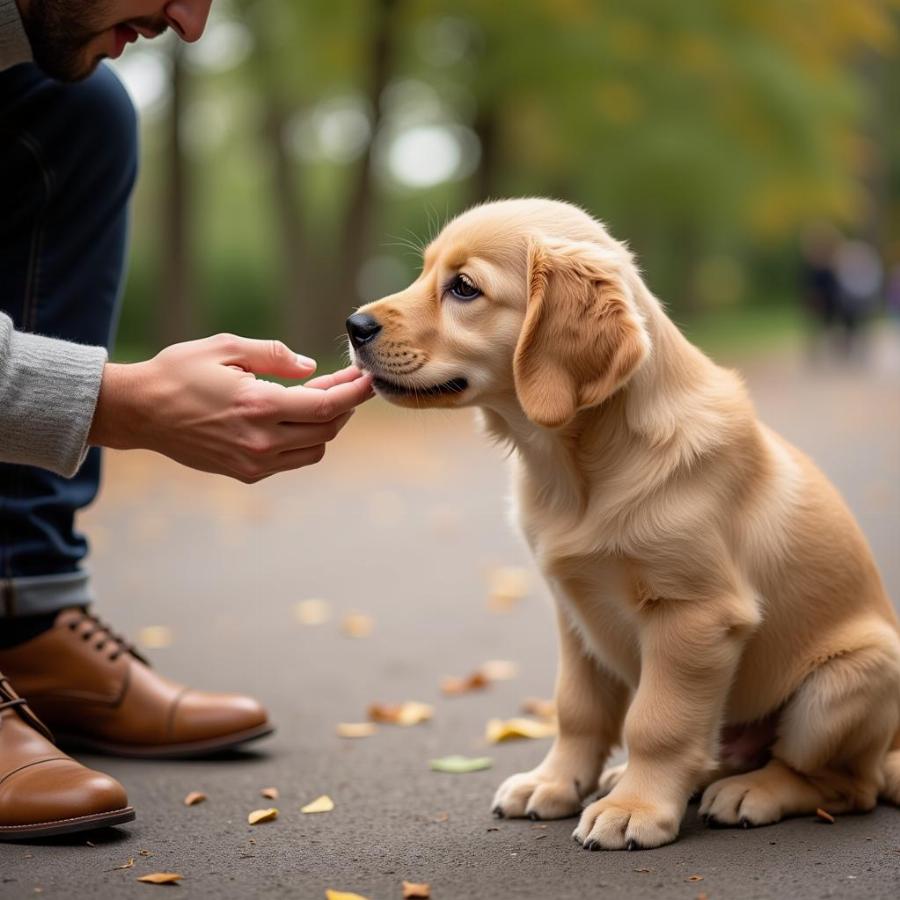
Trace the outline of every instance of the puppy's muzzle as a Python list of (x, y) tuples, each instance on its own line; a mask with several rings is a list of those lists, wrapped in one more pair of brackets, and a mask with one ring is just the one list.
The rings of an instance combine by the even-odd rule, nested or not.
[(372, 316), (366, 313), (357, 313), (346, 319), (346, 327), (351, 344), (355, 350), (374, 340), (382, 329), (381, 324)]

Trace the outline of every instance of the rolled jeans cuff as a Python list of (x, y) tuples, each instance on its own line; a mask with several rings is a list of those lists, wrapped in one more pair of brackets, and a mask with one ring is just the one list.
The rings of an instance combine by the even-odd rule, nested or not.
[(16, 618), (51, 613), (73, 606), (85, 606), (94, 601), (88, 572), (83, 571), (51, 575), (0, 579), (0, 617)]

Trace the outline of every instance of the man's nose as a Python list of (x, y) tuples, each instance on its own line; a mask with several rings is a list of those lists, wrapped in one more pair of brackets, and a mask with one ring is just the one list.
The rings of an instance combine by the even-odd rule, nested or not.
[(173, 0), (164, 6), (164, 15), (168, 23), (185, 42), (192, 43), (199, 39), (204, 31), (210, 10), (212, 0)]
[(346, 327), (352, 346), (357, 348), (373, 340), (381, 330), (382, 326), (373, 316), (365, 313), (357, 313), (350, 316), (346, 321)]

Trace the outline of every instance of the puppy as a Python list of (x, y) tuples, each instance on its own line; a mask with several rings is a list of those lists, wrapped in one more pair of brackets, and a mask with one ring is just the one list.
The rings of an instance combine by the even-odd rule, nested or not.
[[(495, 815), (547, 819), (582, 814), (573, 836), (588, 849), (652, 848), (674, 841), (691, 794), (703, 790), (700, 811), (711, 824), (757, 826), (824, 808), (835, 814), (872, 810), (880, 794), (900, 803), (900, 642), (898, 623), (863, 535), (837, 492), (808, 458), (757, 420), (740, 378), (716, 365), (682, 336), (641, 279), (630, 252), (584, 211), (560, 202), (525, 198), (482, 205), (451, 221), (425, 251), (422, 273), (408, 289), (362, 307), (347, 323), (354, 362), (374, 375), (377, 392), (404, 407), (479, 407), (488, 433), (513, 448), (514, 486), (519, 524), (556, 601), (559, 634), (558, 737), (540, 766), (505, 780), (493, 800)], [(625, 741), (628, 763), (602, 772), (610, 750)], [(608, 792), (582, 810), (582, 801), (597, 790)]]

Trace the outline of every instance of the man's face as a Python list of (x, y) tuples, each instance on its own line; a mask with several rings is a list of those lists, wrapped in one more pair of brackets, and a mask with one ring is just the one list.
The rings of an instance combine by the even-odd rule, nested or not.
[(48, 75), (62, 81), (76, 81), (89, 76), (103, 58), (118, 58), (127, 44), (140, 37), (154, 38), (171, 26), (184, 41), (193, 42), (200, 37), (204, 29), (212, 0), (67, 0), (18, 0), (26, 33), (30, 42), (35, 62)]

